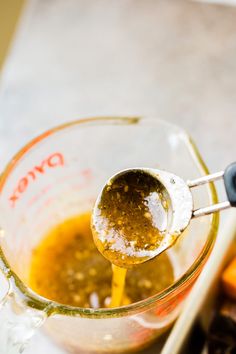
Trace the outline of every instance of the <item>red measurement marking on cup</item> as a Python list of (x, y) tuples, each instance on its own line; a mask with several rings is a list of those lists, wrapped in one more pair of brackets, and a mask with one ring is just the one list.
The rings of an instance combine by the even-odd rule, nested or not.
[(178, 294), (168, 301), (161, 306), (159, 306), (155, 313), (158, 317), (162, 318), (169, 315), (175, 308), (181, 304), (191, 290), (192, 285), (191, 283), (188, 287), (179, 294)]
[(21, 178), (18, 182), (17, 186), (13, 192), (13, 193), (9, 198), (10, 204), (11, 202), (11, 207), (15, 207), (16, 203), (19, 199), (21, 195), (25, 192), (31, 182), (36, 181), (39, 176), (45, 174), (47, 170), (53, 168), (64, 165), (64, 158), (62, 154), (58, 152), (57, 152), (50, 155), (45, 159), (38, 164), (33, 167), (30, 171), (28, 171), (26, 175)]
[(130, 340), (131, 340), (137, 343), (141, 343), (140, 344), (146, 341), (150, 336), (152, 332), (150, 329), (146, 328), (145, 328), (142, 326), (140, 330), (136, 331), (130, 335)]

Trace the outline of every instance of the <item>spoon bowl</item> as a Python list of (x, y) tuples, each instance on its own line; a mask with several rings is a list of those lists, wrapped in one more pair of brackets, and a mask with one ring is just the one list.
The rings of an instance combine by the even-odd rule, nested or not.
[(192, 216), (193, 206), (193, 201), (191, 192), (185, 182), (179, 177), (171, 173), (156, 169), (146, 168), (135, 168), (123, 170), (112, 176), (106, 183), (98, 197), (93, 212), (92, 223), (92, 227), (95, 243), (102, 254), (114, 264), (118, 266), (127, 268), (133, 265), (147, 261), (161, 253), (173, 245), (182, 232), (188, 225)]

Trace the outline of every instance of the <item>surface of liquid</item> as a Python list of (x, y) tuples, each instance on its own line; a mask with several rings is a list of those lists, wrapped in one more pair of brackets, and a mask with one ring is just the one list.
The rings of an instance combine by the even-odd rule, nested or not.
[(124, 286), (125, 270), (114, 272), (113, 285), (112, 284), (112, 268), (110, 262), (103, 257), (94, 244), (92, 233), (90, 227), (90, 223), (91, 213), (86, 213), (65, 221), (48, 232), (33, 252), (29, 280), (29, 284), (36, 292), (45, 297), (63, 304), (81, 307), (87, 307), (96, 308), (113, 306), (114, 307), (139, 301), (158, 293), (172, 284), (174, 279), (173, 268), (169, 258), (165, 253), (150, 261), (128, 269)]
[(94, 208), (92, 224), (95, 243), (102, 254), (114, 264), (120, 267), (127, 268), (145, 261), (155, 256), (158, 249), (164, 239), (168, 224), (168, 205), (164, 187), (157, 178), (142, 170), (137, 169), (125, 171), (111, 179), (104, 188)]

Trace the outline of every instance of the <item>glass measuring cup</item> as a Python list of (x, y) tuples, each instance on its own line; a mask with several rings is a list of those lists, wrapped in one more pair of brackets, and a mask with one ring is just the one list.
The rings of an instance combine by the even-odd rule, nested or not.
[[(29, 288), (29, 269), (32, 252), (46, 232), (52, 227), (69, 217), (91, 210), (103, 183), (118, 170), (139, 165), (170, 170), (186, 179), (199, 177), (207, 172), (198, 152), (185, 132), (174, 126), (155, 119), (128, 118), (100, 118), (80, 120), (54, 129), (33, 140), (15, 156), (1, 176), (0, 185), (1, 269), (8, 280), (9, 288), (1, 304), (0, 316), (2, 316), (0, 334), (2, 353), (20, 353), (34, 333), (35, 329), (41, 326), (45, 327), (52, 337), (71, 351), (90, 353), (101, 352), (108, 353), (132, 350), (145, 346), (167, 329), (179, 314), (183, 301), (200, 272), (214, 244), (218, 222), (218, 215), (210, 215), (202, 219), (194, 220), (173, 248), (168, 252), (174, 264), (175, 282), (162, 292), (142, 301), (124, 307), (109, 309), (88, 309), (66, 306), (41, 297)], [(215, 203), (217, 198), (213, 184), (208, 184), (194, 192), (195, 207)]]

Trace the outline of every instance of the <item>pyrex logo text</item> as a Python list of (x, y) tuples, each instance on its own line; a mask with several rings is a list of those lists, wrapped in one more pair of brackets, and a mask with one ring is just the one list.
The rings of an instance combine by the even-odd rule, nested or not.
[(19, 199), (21, 195), (25, 192), (28, 187), (29, 184), (37, 179), (39, 175), (45, 174), (48, 168), (54, 168), (58, 166), (63, 166), (64, 164), (64, 158), (62, 154), (58, 152), (57, 152), (50, 155), (45, 159), (38, 165), (34, 166), (25, 176), (20, 179), (13, 193), (10, 197), (9, 199), (12, 207), (15, 207), (16, 203)]

